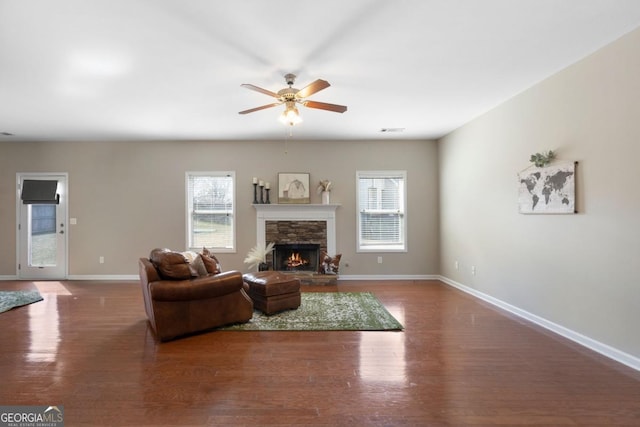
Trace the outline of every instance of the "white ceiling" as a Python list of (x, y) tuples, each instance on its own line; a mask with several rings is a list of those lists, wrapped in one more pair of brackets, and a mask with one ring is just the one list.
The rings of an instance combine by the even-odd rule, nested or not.
[[(90, 0), (0, 0), (0, 133), (0, 140), (178, 140), (281, 139), (289, 136), (289, 130), (277, 121), (282, 106), (240, 116), (237, 112), (273, 102), (273, 98), (239, 86), (247, 82), (275, 92), (286, 86), (283, 75), (290, 72), (299, 75), (295, 87), (301, 88), (318, 78), (326, 79), (333, 85), (308, 99), (349, 106), (344, 114), (301, 108), (303, 123), (293, 128), (293, 139), (427, 139), (440, 137), (550, 75), (575, 62), (640, 25), (640, 0), (271, 0)], [(403, 133), (380, 132), (381, 128), (405, 128)]]

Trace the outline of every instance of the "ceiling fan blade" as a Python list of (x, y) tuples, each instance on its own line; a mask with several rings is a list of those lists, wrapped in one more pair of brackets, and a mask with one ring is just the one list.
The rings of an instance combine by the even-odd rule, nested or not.
[(283, 104), (280, 102), (277, 103), (274, 103), (265, 105), (258, 107), (242, 111), (239, 112), (239, 114), (246, 114), (257, 111), (273, 107)]
[(259, 87), (251, 84), (241, 84), (241, 86), (251, 90), (253, 90), (264, 94), (275, 98), (279, 98), (279, 95), (274, 92)]
[(296, 95), (299, 98), (305, 98), (326, 88), (330, 86), (329, 82), (321, 79), (318, 79), (297, 92)]
[(317, 109), (326, 110), (334, 112), (343, 113), (347, 110), (347, 106), (326, 103), (313, 101), (303, 101), (302, 104), (307, 107)]

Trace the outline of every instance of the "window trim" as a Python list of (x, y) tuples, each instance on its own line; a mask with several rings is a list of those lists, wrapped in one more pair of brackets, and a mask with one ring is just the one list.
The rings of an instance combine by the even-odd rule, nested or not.
[[(407, 231), (408, 226), (407, 203), (407, 170), (366, 170), (364, 171), (356, 171), (356, 184), (355, 188), (356, 192), (356, 253), (404, 253), (408, 252)], [(361, 241), (360, 189), (360, 178), (387, 178), (399, 175), (403, 180), (403, 194), (399, 195), (402, 199), (401, 202), (402, 209), (401, 216), (402, 220), (401, 235), (402, 243), (397, 245), (362, 246)]]
[(233, 205), (231, 213), (233, 219), (232, 232), (232, 247), (230, 248), (215, 247), (211, 249), (218, 253), (237, 253), (237, 215), (236, 192), (237, 183), (235, 171), (186, 171), (185, 175), (185, 247), (189, 250), (199, 251), (203, 249), (200, 247), (190, 247), (191, 233), (191, 216), (190, 205), (189, 182), (189, 178), (192, 176), (230, 177), (232, 180), (233, 191), (232, 189), (232, 203)]

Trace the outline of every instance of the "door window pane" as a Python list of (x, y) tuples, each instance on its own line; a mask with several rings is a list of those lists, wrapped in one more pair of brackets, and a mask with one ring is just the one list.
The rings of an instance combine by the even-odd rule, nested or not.
[(26, 205), (28, 210), (28, 236), (29, 266), (34, 267), (49, 267), (56, 266), (57, 253), (56, 212), (56, 205), (52, 204), (42, 204), (38, 205)]

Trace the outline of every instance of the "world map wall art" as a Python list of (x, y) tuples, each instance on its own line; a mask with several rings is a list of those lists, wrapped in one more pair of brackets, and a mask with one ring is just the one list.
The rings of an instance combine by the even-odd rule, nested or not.
[(518, 174), (519, 190), (519, 212), (523, 214), (573, 214), (577, 212), (575, 206), (575, 174), (577, 162), (565, 162), (542, 167), (529, 167)]

